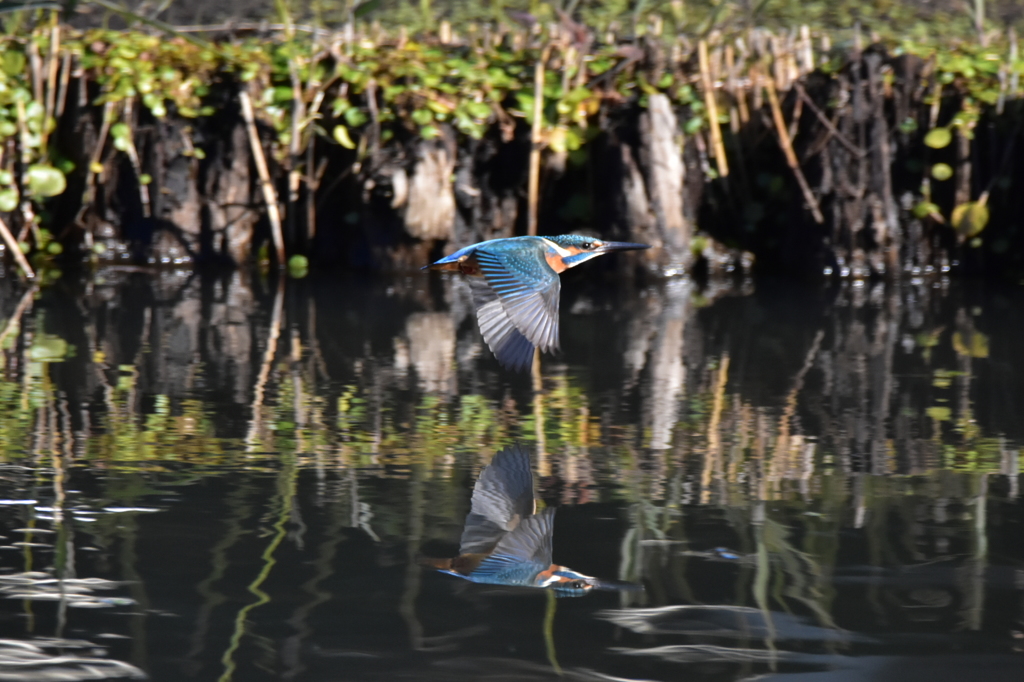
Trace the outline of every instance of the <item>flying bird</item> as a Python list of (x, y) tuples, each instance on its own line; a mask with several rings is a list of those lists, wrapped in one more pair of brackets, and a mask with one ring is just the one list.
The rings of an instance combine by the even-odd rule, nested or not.
[(517, 444), (498, 452), (480, 475), (475, 485), (460, 544), (460, 556), (448, 559), (424, 559), (423, 563), (445, 573), (478, 583), (544, 588), (553, 590), (557, 596), (581, 596), (595, 589), (636, 589), (634, 585), (605, 582), (552, 563), (552, 536), (555, 508), (546, 508), (537, 514), (533, 491), (533, 479), (529, 454), (523, 446)]
[(423, 268), (434, 270), (458, 272), (468, 276), (472, 288), (478, 323), (485, 341), (501, 365), (514, 371), (526, 369), (532, 362), (535, 346), (547, 353), (559, 347), (559, 323), (560, 273), (595, 257), (616, 251), (646, 249), (648, 245), (603, 240), (581, 235), (570, 234), (544, 237), (527, 236), (490, 240), (468, 246)]

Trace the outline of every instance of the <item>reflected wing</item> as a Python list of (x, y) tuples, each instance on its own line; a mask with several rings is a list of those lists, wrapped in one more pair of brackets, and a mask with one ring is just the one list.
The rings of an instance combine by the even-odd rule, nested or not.
[(560, 283), (559, 276), (546, 264), (544, 243), (539, 240), (535, 242), (516, 242), (512, 244), (494, 245), (476, 250), (475, 256), (483, 276), (497, 298), (493, 300), (481, 300), (477, 313), (481, 331), (488, 345), (502, 364), (513, 369), (524, 369), (532, 358), (532, 346), (538, 346), (543, 352), (558, 348), (558, 326)]
[(474, 489), (471, 504), (471, 512), (467, 517), (460, 545), (460, 554), (490, 553), (505, 534), (517, 527), (523, 519), (533, 514), (535, 508), (533, 496), (533, 480), (529, 453), (524, 446), (517, 444), (498, 452), (487, 467), (482, 471)]
[(474, 580), (482, 580), (502, 574), (508, 577), (513, 573), (524, 582), (531, 582), (537, 573), (550, 567), (552, 554), (552, 539), (554, 508), (547, 508), (537, 514), (527, 517), (513, 530), (505, 535), (497, 544), (492, 555), (483, 560), (472, 574)]

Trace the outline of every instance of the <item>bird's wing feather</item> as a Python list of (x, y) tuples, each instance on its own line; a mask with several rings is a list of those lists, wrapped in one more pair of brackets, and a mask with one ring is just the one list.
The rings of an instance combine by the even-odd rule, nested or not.
[(533, 480), (529, 453), (524, 446), (518, 444), (499, 451), (492, 460), (491, 464), (482, 471), (474, 487), (471, 504), (471, 512), (467, 517), (460, 544), (460, 553), (465, 554), (490, 552), (506, 533), (515, 529), (520, 522), (534, 513)]
[(503, 556), (514, 557), (520, 560), (538, 563), (547, 566), (551, 564), (553, 523), (555, 508), (547, 508), (536, 514), (525, 518), (516, 528), (501, 539), (493, 552), (493, 556)]
[(517, 328), (506, 312), (498, 296), (485, 281), (478, 278), (468, 278), (473, 294), (478, 324), (485, 341), (500, 363), (505, 367), (514, 371), (520, 371), (529, 367), (534, 356), (534, 346)]
[(528, 342), (544, 351), (556, 349), (559, 344), (559, 307), (560, 281), (558, 275), (546, 262), (546, 247), (539, 239), (536, 243), (516, 244), (514, 250), (494, 244), (474, 252), (482, 274), (501, 304), (501, 312), (491, 301), (477, 309), (482, 332), (487, 327), (484, 337), (500, 360), (496, 345), (503, 350), (518, 349), (518, 339), (509, 339), (509, 322)]
[(527, 517), (521, 524), (502, 538), (491, 555), (485, 558), (471, 574), (473, 580), (479, 580), (519, 569), (529, 574), (528, 583), (535, 574), (551, 565), (554, 508), (548, 508), (535, 515)]

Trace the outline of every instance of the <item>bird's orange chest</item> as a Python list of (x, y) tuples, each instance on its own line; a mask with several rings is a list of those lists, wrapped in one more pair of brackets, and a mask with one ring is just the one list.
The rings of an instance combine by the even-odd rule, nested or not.
[(560, 273), (568, 269), (564, 262), (562, 256), (557, 253), (550, 252), (545, 254), (545, 258), (547, 263), (555, 273)]

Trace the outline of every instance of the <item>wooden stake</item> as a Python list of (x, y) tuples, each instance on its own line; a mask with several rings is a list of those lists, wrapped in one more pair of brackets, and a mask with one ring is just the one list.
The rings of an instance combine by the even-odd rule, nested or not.
[(239, 98), (252, 152), (265, 202), (279, 268), (283, 268), (286, 264), (281, 221), (276, 190), (272, 184), (265, 156), (255, 123), (254, 115), (250, 97), (244, 89), (239, 91)]
[(71, 73), (72, 59), (72, 51), (65, 51), (62, 60), (59, 85), (53, 116), (58, 120), (63, 114), (65, 109), (67, 92)]
[(728, 380), (729, 356), (726, 352), (722, 357), (717, 374), (713, 396), (712, 411), (708, 426), (707, 439), (707, 452), (702, 473), (701, 484), (701, 502), (705, 504), (710, 502), (711, 486), (713, 474), (721, 469), (721, 442), (720, 425), (724, 402), (724, 392)]
[[(1010, 63), (1014, 63), (1018, 60), (1019, 50), (1018, 36), (1015, 29), (1011, 26), (1008, 32), (1008, 38), (1010, 46), (1010, 50), (1009, 57)], [(1019, 91), (1020, 73), (1015, 69), (1011, 77), (1010, 87), (1011, 96), (1017, 96)]]
[(536, 237), (537, 231), (539, 188), (539, 178), (541, 154), (543, 147), (543, 92), (545, 76), (545, 66), (549, 53), (550, 46), (545, 46), (539, 58), (535, 64), (534, 77), (534, 94), (533, 117), (531, 132), (531, 148), (529, 160), (528, 191), (528, 212), (527, 235)]
[(53, 21), (50, 34), (50, 44), (47, 57), (46, 72), (46, 85), (43, 128), (41, 132), (41, 150), (45, 157), (46, 152), (49, 122), (54, 116), (56, 101), (56, 94), (60, 37), (60, 24), (56, 21), (57, 13), (53, 12)]
[(815, 66), (814, 62), (812, 41), (808, 25), (804, 24), (800, 28), (801, 55), (803, 64), (801, 64), (800, 75), (804, 75), (814, 70)]
[(745, 91), (739, 86), (736, 74), (735, 52), (732, 44), (727, 44), (725, 48), (725, 58), (727, 74), (727, 88), (733, 100), (730, 110), (730, 121), (733, 133), (738, 134), (740, 126), (747, 123), (749, 116), (745, 100)]
[(707, 44), (705, 40), (701, 40), (698, 45), (699, 66), (703, 83), (706, 110), (708, 114), (712, 148), (716, 160), (719, 175), (724, 178), (729, 176), (729, 169), (724, 147), (719, 121), (713, 82), (710, 73)]
[(813, 216), (817, 223), (822, 224), (824, 219), (817, 201), (812, 192), (802, 172), (791, 142), (772, 79), (766, 77), (765, 85), (776, 131), (779, 137), (779, 142), (784, 152), (788, 164), (793, 171), (806, 201), (809, 205)]
[(538, 475), (544, 477), (551, 475), (551, 466), (546, 447), (545, 422), (543, 384), (543, 378), (541, 367), (540, 349), (535, 349), (534, 356), (531, 366), (531, 374), (533, 394), (533, 407), (535, 422), (535, 434), (537, 442), (537, 467)]

